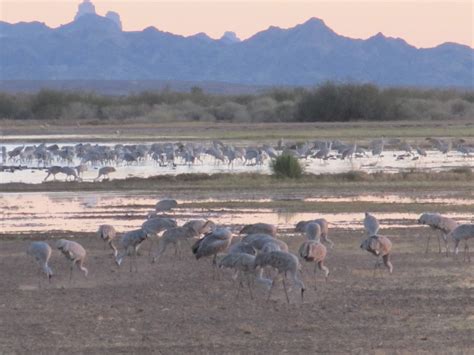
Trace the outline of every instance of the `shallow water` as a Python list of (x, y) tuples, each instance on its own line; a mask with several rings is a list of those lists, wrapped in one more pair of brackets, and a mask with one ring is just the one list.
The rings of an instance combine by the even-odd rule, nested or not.
[[(153, 211), (154, 205), (163, 196), (154, 196), (149, 193), (124, 193), (90, 192), (73, 193), (65, 192), (49, 192), (45, 193), (5, 193), (0, 195), (0, 207), (2, 211), (2, 233), (20, 233), (24, 234), (57, 231), (86, 232), (95, 232), (100, 224), (113, 224), (119, 232), (135, 229), (140, 227), (149, 212)], [(192, 218), (204, 218), (211, 219), (218, 224), (233, 226), (234, 231), (238, 231), (241, 225), (259, 222), (263, 222), (275, 224), (281, 229), (293, 229), (297, 221), (318, 218), (326, 218), (335, 227), (345, 229), (362, 229), (363, 213), (357, 213), (289, 213), (283, 210), (241, 208), (237, 209), (223, 208), (214, 209), (188, 208), (179, 208), (171, 215), (176, 218), (179, 226)], [(378, 218), (383, 226), (398, 227), (407, 227), (415, 225), (419, 214), (405, 213), (401, 212), (377, 213)], [(460, 221), (470, 221), (473, 215), (457, 213), (447, 215)], [(373, 195), (361, 195), (359, 199), (376, 203), (381, 198)], [(345, 202), (348, 198), (328, 197), (327, 200)], [(394, 202), (398, 202), (396, 195), (390, 195), (390, 199)], [(445, 199), (447, 204), (454, 203), (454, 199)], [(406, 197), (400, 197), (400, 201), (407, 201)], [(465, 199), (466, 204), (474, 201)], [(182, 200), (178, 203), (192, 202)]]
[[(395, 173), (414, 169), (425, 171), (441, 171), (461, 167), (467, 167), (474, 168), (474, 157), (463, 157), (460, 153), (454, 152), (444, 155), (436, 151), (427, 151), (428, 156), (414, 160), (410, 158), (403, 160), (397, 160), (397, 156), (402, 155), (402, 151), (386, 151), (383, 157), (373, 157), (355, 158), (351, 160), (333, 160), (321, 161), (317, 159), (306, 159), (300, 160), (308, 173), (317, 174), (327, 174), (354, 171)], [(159, 165), (150, 158), (137, 164), (127, 165), (121, 164), (114, 167), (118, 170), (110, 175), (110, 179), (123, 179), (131, 177), (138, 177), (145, 178), (157, 175), (174, 175), (188, 173), (242, 173), (249, 172), (265, 174), (270, 174), (270, 162), (268, 158), (263, 165), (245, 165), (242, 161), (237, 161), (231, 166), (226, 163), (216, 163), (213, 157), (204, 154), (202, 161), (190, 166), (178, 162), (175, 167), (168, 166), (164, 167)], [(35, 162), (20, 164), (28, 167), (24, 169), (11, 172), (0, 172), (0, 183), (26, 183), (37, 184), (42, 183), (47, 174), (44, 168)], [(100, 166), (90, 166), (83, 176), (83, 181), (92, 181), (97, 177)], [(9, 151), (22, 144), (13, 144), (9, 143), (4, 145)], [(76, 159), (68, 165), (77, 167), (80, 163), (80, 159)], [(67, 143), (57, 143), (60, 147), (64, 145), (74, 145), (78, 142), (71, 141)], [(57, 161), (51, 165), (67, 165), (63, 162)], [(112, 146), (118, 142), (100, 143), (102, 144)], [(8, 161), (5, 165), (18, 165), (18, 163)], [(64, 181), (64, 175), (58, 174), (57, 178)], [(150, 145), (152, 142), (142, 142), (140, 143)], [(128, 142), (125, 144), (133, 144), (138, 142)]]

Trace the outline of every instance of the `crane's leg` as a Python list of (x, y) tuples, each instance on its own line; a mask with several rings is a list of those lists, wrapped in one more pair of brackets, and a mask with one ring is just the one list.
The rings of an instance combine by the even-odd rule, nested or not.
[(328, 267), (325, 266), (323, 261), (319, 261), (321, 262), (318, 262), (319, 269), (323, 271), (325, 274), (325, 279), (326, 283), (328, 281), (329, 271)]
[(270, 299), (271, 293), (273, 289), (275, 282), (276, 277), (272, 279), (271, 287), (270, 287), (267, 298), (267, 303)]
[(117, 256), (118, 252), (117, 253), (117, 249), (114, 245), (112, 240), (110, 240), (109, 243), (110, 248), (113, 250), (114, 256), (115, 257)]
[(428, 253), (429, 249), (429, 247), (431, 236), (431, 232), (428, 236), (427, 244), (426, 247), (425, 254)]
[(70, 275), (69, 280), (71, 283), (73, 274), (73, 270), (75, 263), (75, 261), (73, 261), (71, 262), (70, 271)]
[(283, 285), (285, 293), (285, 294), (287, 301), (288, 305), (290, 303), (287, 290), (285, 281), (285, 277), (283, 277), (282, 280)]
[(467, 240), (465, 240), (464, 257), (464, 261), (469, 262), (471, 262), (469, 249), (468, 245)]
[(251, 282), (248, 272), (246, 275), (248, 289), (249, 289), (250, 298), (253, 300), (253, 296), (251, 284)]
[(316, 275), (317, 271), (317, 263), (315, 263), (314, 266), (314, 289), (317, 290), (317, 273)]
[(383, 261), (385, 265), (388, 269), (390, 274), (392, 274), (393, 270), (393, 266), (390, 260), (390, 254), (388, 254), (383, 256)]

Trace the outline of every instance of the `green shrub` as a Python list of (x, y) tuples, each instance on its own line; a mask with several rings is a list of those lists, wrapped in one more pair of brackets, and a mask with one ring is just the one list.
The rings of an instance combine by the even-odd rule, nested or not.
[(271, 167), (273, 174), (278, 177), (299, 178), (303, 175), (304, 170), (302, 165), (300, 163), (297, 158), (292, 155), (287, 153), (283, 153), (283, 154), (273, 160), (272, 159)]

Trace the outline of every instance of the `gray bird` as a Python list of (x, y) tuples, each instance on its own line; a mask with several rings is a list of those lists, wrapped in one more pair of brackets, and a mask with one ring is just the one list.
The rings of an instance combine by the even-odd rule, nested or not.
[(256, 223), (254, 224), (250, 224), (245, 226), (240, 230), (239, 234), (248, 234), (246, 235), (255, 234), (267, 234), (273, 237), (277, 236), (276, 235), (277, 229), (275, 225), (264, 223)]
[(141, 229), (137, 229), (125, 233), (120, 240), (120, 244), (121, 250), (116, 257), (116, 262), (118, 266), (120, 266), (125, 256), (130, 256), (130, 272), (132, 272), (134, 260), (135, 260), (135, 268), (138, 272), (137, 259), (137, 252), (139, 247), (149, 236), (148, 231)]
[(228, 228), (218, 227), (213, 231), (207, 234), (201, 239), (196, 242), (192, 247), (192, 251), (197, 260), (203, 257), (213, 256), (212, 264), (215, 266), (216, 264), (216, 258), (218, 253), (226, 251), (230, 244), (233, 236), (231, 232)]
[(384, 264), (388, 269), (391, 275), (393, 271), (393, 266), (390, 260), (390, 255), (392, 247), (391, 241), (385, 236), (381, 236), (373, 235), (368, 238), (361, 243), (360, 248), (369, 252), (376, 256), (377, 260), (374, 267), (374, 275), (375, 277), (375, 272), (378, 266), (380, 265), (379, 258), (381, 256)]
[(474, 238), (474, 224), (462, 224), (453, 230), (448, 236), (453, 239), (454, 243), (455, 254), (457, 255), (459, 251), (459, 245), (462, 240), (466, 241), (465, 242), (464, 255), (464, 261), (471, 262), (469, 251), (468, 242), (467, 244), (468, 239)]
[[(460, 225), (457, 222), (451, 218), (445, 217), (437, 213), (423, 213), (418, 220), (418, 224), (428, 225), (431, 228), (438, 231), (441, 231), (443, 240), (444, 240), (446, 249), (446, 254), (449, 254), (448, 239), (447, 235), (457, 227)], [(429, 234), (428, 237), (425, 253), (428, 253), (431, 234)], [(439, 253), (441, 253), (441, 243), (439, 234), (436, 236), (438, 237)]]
[(98, 176), (94, 179), (94, 181), (98, 181), (100, 178), (100, 177), (104, 176), (104, 179), (107, 179), (108, 181), (109, 177), (110, 179), (109, 174), (117, 171), (116, 170), (114, 167), (109, 166), (105, 166), (105, 167), (100, 168), (98, 172)]
[(157, 212), (163, 212), (170, 211), (178, 206), (178, 202), (176, 200), (172, 199), (162, 199), (164, 200), (160, 200), (155, 206), (156, 213)]
[(365, 212), (364, 225), (364, 227), (369, 237), (374, 236), (376, 236), (380, 227), (378, 221), (376, 217), (367, 212)]
[[(100, 238), (106, 243), (108, 244), (113, 251), (114, 257), (116, 257), (118, 252), (117, 249), (113, 243), (113, 242), (116, 238), (116, 232), (115, 228), (111, 225), (103, 224), (105, 225), (100, 225), (97, 233)], [(104, 250), (105, 248), (105, 243), (104, 245)]]
[[(45, 242), (32, 242), (29, 246), (27, 250), (27, 255), (32, 256), (39, 265), (41, 269), (47, 276), (50, 282), (53, 275), (53, 270), (49, 267), (48, 263), (52, 253), (51, 247)], [(41, 287), (41, 279), (39, 276), (39, 283)]]
[(270, 299), (271, 293), (277, 278), (281, 277), (287, 301), (289, 304), (289, 299), (286, 286), (285, 279), (288, 274), (290, 275), (294, 282), (301, 290), (301, 298), (303, 302), (305, 288), (304, 283), (300, 279), (297, 272), (302, 268), (297, 257), (291, 253), (279, 251), (274, 251), (266, 253), (261, 253), (256, 256), (255, 263), (255, 268), (262, 268), (269, 266), (276, 270), (279, 274), (273, 278), (271, 286), (269, 290), (267, 301)]
[(71, 263), (70, 268), (70, 280), (72, 279), (73, 269), (76, 264), (80, 270), (83, 271), (86, 278), (88, 274), (88, 269), (83, 265), (86, 257), (86, 252), (84, 248), (78, 243), (74, 241), (70, 241), (65, 239), (61, 239), (56, 242), (56, 246)]

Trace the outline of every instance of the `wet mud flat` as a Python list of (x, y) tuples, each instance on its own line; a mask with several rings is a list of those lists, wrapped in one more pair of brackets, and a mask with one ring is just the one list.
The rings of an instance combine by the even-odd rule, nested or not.
[[(304, 263), (302, 276), (307, 288), (303, 304), (296, 289), (291, 290), (289, 306), (279, 283), (275, 289), (270, 300), (266, 300), (266, 291), (255, 285), (253, 301), (245, 288), (237, 295), (237, 287), (228, 273), (223, 273), (218, 280), (213, 279), (210, 260), (195, 260), (187, 248), (180, 259), (175, 257), (173, 249), (169, 249), (158, 264), (151, 264), (147, 253), (149, 245), (144, 244), (138, 263), (138, 272), (129, 272), (129, 259), (118, 270), (108, 249), (104, 251), (102, 242), (92, 233), (81, 233), (76, 236), (88, 251), (87, 266), (91, 272), (86, 280), (76, 269), (72, 283), (68, 279), (68, 263), (55, 249), (50, 263), (56, 275), (50, 285), (45, 280), (38, 286), (37, 267), (24, 253), (30, 239), (46, 240), (53, 246), (54, 240), (69, 234), (34, 234), (18, 238), (0, 238), (0, 298), (0, 351), (4, 353), (118, 353), (240, 353), (244, 352), (271, 353), (442, 353), (472, 353), (474, 345), (474, 267), (457, 259), (438, 254), (436, 242), (428, 254), (423, 253), (430, 229), (418, 228), (392, 228), (386, 231), (394, 243), (393, 262), (395, 268), (392, 276), (384, 272), (373, 275), (374, 257), (359, 249), (362, 231), (333, 228), (330, 236), (337, 246), (329, 251), (327, 264), (332, 273), (327, 284), (321, 273), (314, 278), (311, 267)], [(283, 232), (279, 237), (288, 243), (291, 251), (295, 252), (304, 238)]]

